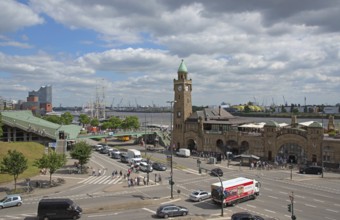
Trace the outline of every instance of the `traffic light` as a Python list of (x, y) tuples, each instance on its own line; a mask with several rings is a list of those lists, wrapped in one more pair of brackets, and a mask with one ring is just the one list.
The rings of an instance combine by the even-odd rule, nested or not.
[(291, 217), (292, 220), (296, 220), (296, 216), (294, 215), (292, 216)]
[(175, 183), (173, 180), (172, 182), (170, 178), (169, 183), (169, 185), (174, 185)]
[(292, 205), (290, 204), (288, 204), (288, 211), (291, 212), (292, 210), (291, 209)]

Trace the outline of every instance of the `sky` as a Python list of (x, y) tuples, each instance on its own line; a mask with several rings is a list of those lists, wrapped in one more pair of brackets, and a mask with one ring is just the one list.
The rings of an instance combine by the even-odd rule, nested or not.
[(251, 101), (262, 105), (281, 104), (334, 105), (340, 102), (340, 1), (336, 0), (208, 0), (147, 0), (143, 1), (135, 0), (0, 0), (0, 97), (10, 100), (26, 100), (29, 91), (38, 90), (41, 86), (52, 85), (53, 106), (82, 106), (94, 101), (98, 95), (109, 106), (152, 106), (168, 106), (167, 101), (174, 100), (173, 80), (177, 78), (177, 71), (182, 59), (188, 70), (188, 76), (192, 81), (192, 103), (197, 106), (218, 105), (222, 103), (243, 104)]

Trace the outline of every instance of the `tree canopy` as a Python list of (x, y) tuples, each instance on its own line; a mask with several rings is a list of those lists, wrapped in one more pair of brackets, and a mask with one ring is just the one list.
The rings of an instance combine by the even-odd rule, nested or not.
[(78, 160), (80, 167), (81, 174), (83, 171), (83, 167), (86, 163), (87, 164), (91, 157), (92, 150), (91, 146), (84, 141), (83, 141), (76, 143), (70, 153), (71, 157)]
[(66, 155), (64, 154), (59, 154), (52, 150), (50, 150), (48, 154), (44, 154), (42, 158), (36, 160), (34, 164), (36, 166), (41, 169), (43, 169), (45, 168), (49, 170), (50, 176), (50, 186), (52, 183), (52, 175), (59, 169), (65, 165), (67, 161), (66, 159)]
[(0, 169), (2, 173), (6, 173), (13, 176), (14, 180), (15, 189), (16, 191), (16, 185), (18, 177), (21, 174), (28, 168), (27, 161), (27, 159), (22, 153), (15, 150), (9, 150), (7, 155), (5, 156), (1, 162), (1, 166)]

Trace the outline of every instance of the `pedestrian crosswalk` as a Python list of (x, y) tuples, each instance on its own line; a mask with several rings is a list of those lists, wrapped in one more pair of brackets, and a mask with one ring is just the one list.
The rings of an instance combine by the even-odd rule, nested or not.
[(199, 170), (193, 170), (195, 169), (186, 168), (188, 169), (183, 169), (184, 172), (193, 174), (198, 175), (202, 175), (197, 171)]
[(104, 175), (100, 176), (91, 176), (83, 180), (78, 182), (80, 184), (109, 184), (107, 185), (114, 184), (121, 184), (123, 181), (123, 177), (118, 175), (114, 176), (115, 177)]

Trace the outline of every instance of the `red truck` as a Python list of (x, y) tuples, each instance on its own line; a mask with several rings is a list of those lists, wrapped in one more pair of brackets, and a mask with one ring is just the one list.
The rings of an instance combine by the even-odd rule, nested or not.
[(222, 188), (221, 186), (221, 182), (213, 183), (211, 186), (211, 191), (212, 199), (214, 203), (221, 204), (221, 198), (223, 194), (223, 202), (225, 206), (235, 205), (236, 204), (241, 201), (251, 199), (256, 199), (257, 195), (258, 197), (260, 193), (260, 184), (257, 180), (245, 178), (243, 177), (237, 177), (239, 178), (229, 179), (231, 180), (222, 181)]

